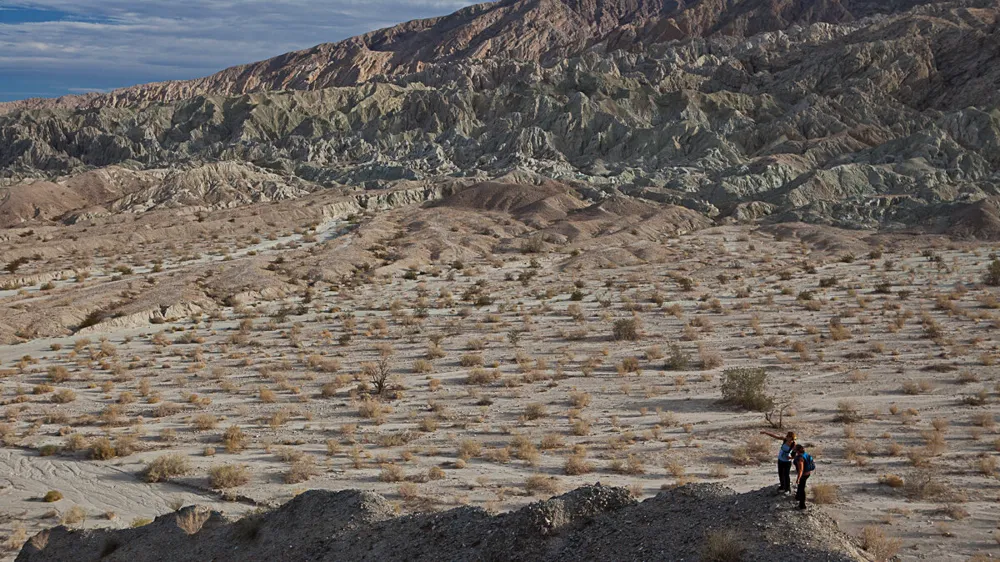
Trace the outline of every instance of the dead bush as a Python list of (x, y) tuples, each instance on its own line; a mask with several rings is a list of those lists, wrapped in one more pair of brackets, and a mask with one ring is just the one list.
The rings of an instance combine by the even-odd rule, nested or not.
[(528, 494), (533, 496), (538, 495), (544, 495), (551, 496), (559, 493), (560, 489), (558, 480), (554, 477), (549, 477), (539, 474), (528, 476), (524, 486), (525, 490)]
[(283, 474), (283, 481), (287, 484), (291, 484), (300, 483), (306, 481), (315, 475), (319, 474), (319, 470), (311, 456), (304, 456), (292, 462), (287, 471)]
[(223, 432), (222, 441), (223, 445), (227, 453), (236, 453), (242, 451), (247, 446), (248, 438), (238, 425), (232, 425)]
[(160, 482), (177, 476), (181, 476), (191, 471), (191, 465), (187, 458), (180, 454), (174, 453), (160, 456), (151, 461), (145, 470), (144, 475), (147, 482)]
[(887, 562), (894, 559), (900, 549), (902, 544), (900, 539), (888, 537), (881, 528), (874, 526), (865, 526), (862, 531), (861, 542), (862, 548), (871, 554), (875, 558), (876, 562)]
[(838, 503), (839, 499), (839, 491), (838, 487), (832, 484), (821, 483), (810, 486), (813, 501), (817, 504), (822, 505)]
[(244, 465), (220, 465), (211, 468), (209, 472), (210, 486), (214, 489), (226, 489), (241, 486), (247, 484), (250, 480), (250, 472), (248, 467)]
[(742, 445), (735, 447), (731, 454), (731, 461), (735, 464), (741, 466), (757, 465), (771, 459), (772, 455), (772, 448), (770, 440), (761, 435), (753, 435)]
[(594, 468), (592, 464), (587, 461), (583, 455), (575, 454), (567, 459), (564, 465), (564, 472), (568, 475), (578, 475), (587, 474), (593, 471)]
[(712, 531), (706, 534), (700, 560), (704, 562), (738, 562), (742, 559), (743, 555), (746, 550), (746, 541), (739, 532), (729, 529)]
[(635, 318), (629, 318), (616, 320), (613, 325), (612, 332), (613, 339), (616, 341), (637, 341), (639, 338), (639, 321)]

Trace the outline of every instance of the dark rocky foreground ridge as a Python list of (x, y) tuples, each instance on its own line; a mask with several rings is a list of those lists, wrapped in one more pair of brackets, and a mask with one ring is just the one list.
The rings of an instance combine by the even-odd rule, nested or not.
[(714, 218), (815, 222), (855, 228), (913, 227), (990, 238), (1000, 230), (996, 209), (1000, 186), (1000, 8), (995, 0), (716, 2), (526, 0), (473, 6), (448, 17), (405, 24), (347, 41), (224, 72), (199, 82), (140, 88), (92, 98), (5, 105), (0, 114), (0, 227), (63, 220), (86, 208), (88, 216), (171, 207), (216, 208), (298, 197), (322, 189), (373, 190), (408, 181), (440, 181), (444, 178), (490, 179), (523, 172), (574, 184), (589, 199), (620, 194), (690, 207)]
[(17, 562), (80, 561), (223, 561), (270, 560), (299, 561), (328, 560), (552, 560), (700, 560), (706, 553), (707, 537), (716, 531), (729, 531), (744, 548), (741, 561), (847, 561), (870, 560), (821, 512), (798, 513), (787, 498), (774, 496), (771, 488), (743, 494), (715, 484), (694, 484), (666, 491), (639, 504), (622, 488), (590, 486), (508, 513), (492, 516), (480, 508), (462, 507), (439, 513), (395, 517), (393, 505), (378, 494), (356, 491), (308, 491), (273, 511), (229, 523), (220, 515), (189, 507), (136, 529), (72, 531), (60, 526), (30, 539), (17, 558)]

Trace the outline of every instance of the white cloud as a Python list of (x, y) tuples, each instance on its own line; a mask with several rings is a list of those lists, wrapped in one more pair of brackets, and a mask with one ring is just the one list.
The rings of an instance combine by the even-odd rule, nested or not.
[(65, 83), (65, 89), (80, 86), (79, 77), (113, 75), (128, 83), (130, 76), (168, 78), (201, 76), (232, 65), (264, 59), (287, 52), (341, 39), (411, 19), (444, 15), (474, 2), (465, 0), (150, 0), (4, 0), (4, 9), (31, 9), (44, 10), (63, 15), (52, 21), (17, 23), (0, 23), (0, 72), (46, 74), (73, 73), (75, 84)]

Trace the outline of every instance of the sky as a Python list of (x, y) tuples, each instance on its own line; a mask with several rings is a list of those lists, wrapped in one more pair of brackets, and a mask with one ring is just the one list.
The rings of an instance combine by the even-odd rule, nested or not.
[(101, 91), (154, 81), (202, 77), (233, 65), (266, 59), (279, 54), (337, 40), (409, 20), (448, 14), (474, 2), (467, 0), (39, 0), (0, 0), (0, 101)]

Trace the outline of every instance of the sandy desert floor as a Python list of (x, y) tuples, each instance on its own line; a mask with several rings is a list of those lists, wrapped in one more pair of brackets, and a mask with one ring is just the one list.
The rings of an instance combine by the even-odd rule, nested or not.
[[(683, 234), (645, 233), (639, 224), (616, 237), (596, 235), (578, 243), (536, 244), (500, 213), (487, 220), (512, 242), (485, 256), (456, 250), (355, 271), (338, 281), (286, 282), (283, 291), (192, 310), (182, 318), (98, 324), (64, 336), (24, 338), (0, 348), (0, 440), (0, 532), (12, 554), (29, 535), (60, 522), (81, 527), (136, 525), (181, 506), (199, 502), (233, 515), (281, 503), (306, 488), (369, 488), (396, 500), (401, 512), (469, 505), (504, 511), (588, 482), (622, 485), (641, 498), (686, 482), (716, 480), (742, 491), (776, 484), (773, 462), (778, 443), (758, 433), (794, 430), (819, 460), (811, 485), (824, 505), (852, 535), (871, 524), (902, 540), (902, 559), (961, 560), (998, 553), (1000, 510), (998, 407), (1000, 403), (1000, 292), (980, 282), (998, 247), (935, 237), (854, 233), (801, 225), (714, 227)], [(149, 264), (156, 248), (135, 246), (131, 257), (93, 255), (90, 276), (12, 286), (0, 296), (4, 314), (31, 314), (59, 299), (72, 300), (86, 291), (114, 294), (157, 277), (163, 286), (191, 271), (251, 260), (283, 266), (347, 253), (379, 231), (387, 246), (400, 237), (375, 225), (344, 233), (345, 222), (304, 217), (262, 240), (247, 240), (245, 230), (205, 245), (199, 258)], [(780, 430), (758, 413), (721, 402), (721, 384), (733, 368), (763, 368), (771, 394), (788, 408)], [(474, 247), (476, 216), (455, 209), (452, 230), (436, 225), (458, 246)], [(50, 253), (31, 263), (34, 272), (72, 269), (65, 255)], [(409, 220), (411, 237), (423, 233), (398, 209), (379, 219), (397, 226)], [(11, 231), (3, 251), (14, 252), (29, 243)], [(634, 257), (655, 246), (648, 260)]]

